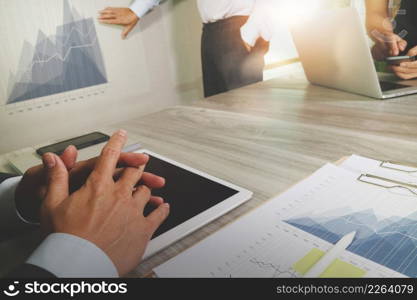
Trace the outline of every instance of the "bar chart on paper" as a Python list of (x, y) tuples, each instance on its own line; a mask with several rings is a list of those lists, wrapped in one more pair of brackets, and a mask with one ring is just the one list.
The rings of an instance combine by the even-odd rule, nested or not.
[(106, 70), (93, 18), (82, 18), (77, 11), (70, 6), (69, 0), (64, 0), (63, 24), (57, 27), (55, 36), (48, 36), (40, 30), (35, 45), (24, 43), (18, 68), (16, 74), (10, 73), (9, 79), (7, 104), (11, 104), (56, 94), (107, 83)]
[(346, 234), (356, 231), (355, 238), (348, 248), (332, 261), (320, 277), (417, 277), (417, 196), (409, 190), (401, 188), (388, 189), (358, 181), (357, 173), (329, 164), (286, 192), (216, 233), (154, 270), (161, 277), (302, 277)]

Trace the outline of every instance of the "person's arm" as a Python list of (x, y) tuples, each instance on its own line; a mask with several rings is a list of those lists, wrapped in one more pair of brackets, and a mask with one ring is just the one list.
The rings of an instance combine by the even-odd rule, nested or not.
[(33, 253), (26, 262), (15, 269), (6, 276), (10, 278), (82, 278), (99, 277), (104, 278), (113, 278), (118, 277), (118, 273), (114, 264), (104, 252), (92, 243), (86, 240), (73, 235), (59, 233), (55, 233), (49, 235)]
[(274, 19), (273, 17), (271, 19), (271, 14), (273, 15), (273, 11), (277, 9), (277, 5), (276, 1), (272, 0), (256, 0), (253, 9), (246, 24), (242, 26), (241, 31), (242, 40), (245, 42), (248, 49), (254, 47), (258, 39), (262, 38), (266, 41), (270, 41), (272, 37), (273, 33), (273, 28), (272, 23)]
[(376, 30), (382, 33), (394, 33), (393, 28), (391, 22), (386, 22), (390, 19), (389, 4), (389, 0), (365, 0), (366, 8), (366, 28), (369, 35), (373, 40), (375, 37), (372, 33)]
[(131, 4), (130, 8), (136, 15), (139, 19), (143, 17), (150, 11), (155, 7), (159, 5), (164, 0), (136, 0)]
[(389, 56), (398, 56), (401, 52), (405, 50), (407, 46), (407, 42), (394, 33), (394, 29), (391, 20), (389, 9), (389, 0), (366, 0), (366, 27), (369, 37), (376, 43), (372, 50), (373, 57), (377, 60), (383, 60)]
[(0, 174), (0, 242), (11, 238), (33, 227), (28, 224), (19, 214), (16, 208), (15, 199), (15, 191), (21, 180), (22, 176), (16, 177), (12, 177), (12, 175)]
[(87, 240), (73, 235), (61, 233), (54, 233), (49, 235), (33, 253), (25, 263), (9, 273), (7, 277), (12, 278), (49, 278), (53, 277), (66, 278), (113, 278), (118, 277), (117, 269), (109, 257), (99, 248), (94, 244)]
[[(0, 173), (0, 241), (7, 240), (27, 231), (37, 228), (39, 224), (39, 214), (45, 187), (45, 176), (43, 166), (36, 166), (31, 168), (22, 176), (16, 176)], [(61, 156), (64, 163), (69, 170), (74, 167), (77, 155), (77, 150), (73, 147), (68, 147)]]
[(158, 0), (135, 0), (129, 8), (119, 7), (108, 7), (98, 13), (100, 13), (99, 19), (100, 23), (109, 24), (120, 25), (124, 27), (122, 34), (122, 39), (126, 39), (129, 34), (135, 27), (141, 18), (145, 16), (148, 12), (158, 5), (164, 1)]
[[(120, 131), (113, 135), (97, 160), (92, 171), (79, 189), (70, 194), (69, 173), (62, 160), (56, 155), (49, 153), (44, 155), (43, 159), (46, 170), (47, 182), (46, 195), (42, 204), (41, 225), (44, 231), (51, 233), (35, 251), (25, 264), (10, 274), (9, 277), (27, 277), (27, 271), (34, 277), (115, 277), (125, 274), (138, 264), (152, 235), (169, 213), (169, 206), (160, 198), (151, 196), (151, 188), (161, 188), (165, 182), (161, 177), (143, 171), (149, 158), (142, 154), (130, 154), (138, 164), (120, 170), (121, 150), (127, 139), (125, 131)], [(145, 218), (143, 211), (149, 201), (157, 208)]]
[[(82, 248), (90, 249), (91, 253), (79, 256), (78, 264), (89, 263), (89, 257), (98, 253), (92, 249), (103, 251), (100, 259), (103, 263), (107, 259), (113, 263), (118, 275), (125, 275), (139, 263), (153, 234), (169, 213), (169, 205), (164, 203), (163, 199), (151, 196), (151, 191), (149, 187), (142, 184), (146, 160), (143, 165), (136, 167), (128, 167), (118, 174), (117, 178), (114, 177), (121, 154), (121, 150), (126, 142), (127, 136), (125, 131), (120, 131), (113, 135), (103, 150), (93, 170), (81, 188), (70, 194), (68, 180), (68, 173), (62, 161), (58, 156), (51, 154), (43, 157), (47, 167), (48, 184), (46, 196), (41, 211), (41, 227), (49, 232), (77, 237), (65, 245), (75, 251)], [(155, 210), (145, 217), (143, 208), (150, 202), (156, 206)], [(50, 258), (41, 256), (44, 262), (42, 266), (49, 264)], [(79, 273), (80, 268), (73, 269), (75, 273)], [(61, 240), (58, 244), (67, 242)], [(66, 267), (62, 265), (59, 270)], [(77, 246), (81, 242), (83, 246)], [(33, 263), (33, 259), (28, 261)]]
[[(0, 241), (13, 237), (26, 230), (35, 228), (40, 222), (40, 211), (43, 200), (45, 197), (47, 180), (46, 179), (46, 166), (40, 165), (31, 168), (22, 176), (13, 177), (13, 175), (3, 174), (0, 173)], [(97, 162), (97, 157), (86, 161), (76, 162), (78, 151), (74, 146), (69, 146), (60, 157), (69, 171), (71, 192), (79, 189), (85, 182)], [(145, 158), (142, 154), (130, 153), (122, 153), (120, 156), (119, 167), (136, 167), (143, 164)], [(164, 180), (150, 173), (145, 172), (142, 179), (145, 184), (151, 188), (162, 187)], [(123, 169), (119, 169), (115, 172), (119, 172)]]

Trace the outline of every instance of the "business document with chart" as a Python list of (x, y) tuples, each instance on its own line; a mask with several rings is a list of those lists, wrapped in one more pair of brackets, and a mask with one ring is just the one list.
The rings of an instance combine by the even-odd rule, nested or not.
[(156, 276), (165, 277), (302, 277), (342, 238), (351, 232), (356, 232), (356, 236), (348, 248), (333, 261), (319, 277), (417, 277), (417, 177), (417, 168), (403, 166), (357, 156), (352, 156), (339, 166), (327, 164), (308, 178), (278, 196), (155, 269)]

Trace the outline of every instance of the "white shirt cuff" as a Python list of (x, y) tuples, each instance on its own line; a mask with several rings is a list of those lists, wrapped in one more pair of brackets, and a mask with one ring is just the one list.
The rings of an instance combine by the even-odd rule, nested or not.
[(54, 233), (49, 235), (27, 260), (27, 263), (37, 266), (48, 271), (58, 277), (67, 278), (115, 278), (119, 276), (116, 267), (107, 255), (96, 245), (89, 241), (73, 235), (62, 233)]
[(144, 16), (152, 9), (160, 3), (160, 0), (136, 0), (131, 4), (130, 9), (140, 18), (142, 18)]

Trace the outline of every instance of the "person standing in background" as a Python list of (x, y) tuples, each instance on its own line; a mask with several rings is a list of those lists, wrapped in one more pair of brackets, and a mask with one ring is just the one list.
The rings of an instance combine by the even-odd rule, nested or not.
[[(389, 0), (366, 0), (367, 17), (366, 24), (369, 35), (375, 42), (372, 52), (374, 59), (381, 61), (385, 60), (388, 56), (397, 56), (402, 55), (413, 56), (417, 56), (417, 1), (413, 0), (400, 0), (398, 12), (394, 19), (391, 5)], [(390, 67), (399, 78), (408, 80), (409, 79), (417, 78), (417, 61), (413, 62), (406, 62)]]
[[(266, 11), (271, 10), (272, 0), (198, 0), (198, 6), (203, 23), (202, 43), (201, 48), (204, 90), (204, 96), (207, 97), (224, 92), (263, 80), (264, 58), (269, 49), (269, 41), (272, 35), (271, 29), (265, 16)], [(121, 38), (125, 38), (132, 31), (139, 21), (143, 17), (156, 6), (160, 4), (161, 0), (135, 0), (129, 8), (122, 8), (108, 7), (100, 12), (99, 21), (108, 24), (115, 24), (124, 26)]]

